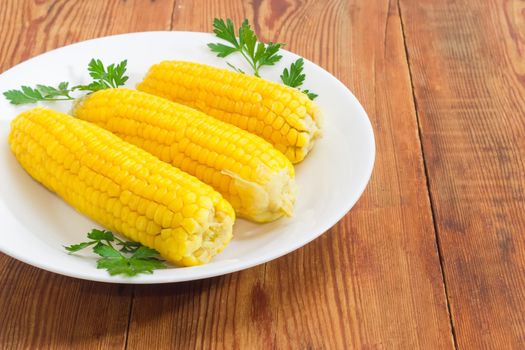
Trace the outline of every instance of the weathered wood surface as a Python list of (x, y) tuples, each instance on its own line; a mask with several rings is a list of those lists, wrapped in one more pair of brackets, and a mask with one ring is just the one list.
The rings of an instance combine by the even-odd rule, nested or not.
[(401, 0), (401, 9), (418, 113), (434, 211), (453, 323), (459, 348), (478, 349), (525, 349), (525, 152), (525, 4), (521, 1), (488, 0), (484, 1), (411, 1)]
[(311, 60), (333, 73), (354, 92), (369, 114), (376, 135), (377, 157), (372, 180), (356, 207), (325, 235), (303, 248), (280, 259), (248, 270), (207, 280), (156, 286), (121, 286), (75, 280), (45, 272), (0, 254), (0, 348), (289, 348), (473, 348), (524, 348), (524, 220), (523, 162), (525, 145), (523, 61), (525, 29), (522, 4), (518, 1), (455, 1), (409, 0), (297, 1), (106, 1), (7, 1), (0, 2), (0, 72), (36, 54), (73, 42), (110, 34), (148, 30), (183, 30), (210, 31), (213, 17), (248, 18), (264, 40), (287, 42), (287, 48)]

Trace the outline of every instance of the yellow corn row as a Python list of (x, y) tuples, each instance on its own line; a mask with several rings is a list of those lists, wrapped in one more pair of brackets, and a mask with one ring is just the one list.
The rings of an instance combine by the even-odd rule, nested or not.
[(297, 163), (303, 160), (314, 144), (314, 140), (320, 136), (320, 117), (318, 108), (305, 94), (293, 88), (252, 76), (191, 62), (165, 61), (151, 67), (145, 78), (138, 86), (139, 90), (163, 97), (182, 104), (188, 105), (216, 118), (261, 136), (287, 156), (292, 163)]
[(157, 250), (166, 259), (174, 263), (187, 266), (206, 263), (226, 246), (232, 236), (232, 227), (235, 217), (232, 207), (220, 194), (197, 179), (165, 163), (143, 150), (122, 140), (109, 132), (95, 125), (46, 108), (36, 108), (20, 114), (12, 123), (9, 141), (12, 151), (25, 170), (34, 178), (78, 210), (112, 231), (120, 232), (127, 237)]
[(231, 203), (239, 216), (260, 222), (270, 221), (292, 212), (295, 199), (294, 170), (290, 161), (270, 144), (258, 137), (234, 126), (220, 121), (194, 109), (139, 91), (120, 88), (97, 91), (77, 103), (72, 112), (78, 118), (94, 123), (114, 133), (125, 140), (142, 148), (163, 160), (198, 178), (216, 189)]

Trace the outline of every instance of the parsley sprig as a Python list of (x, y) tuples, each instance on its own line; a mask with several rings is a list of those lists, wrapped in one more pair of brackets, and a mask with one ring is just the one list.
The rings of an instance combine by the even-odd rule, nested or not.
[(70, 95), (71, 89), (68, 88), (69, 82), (62, 82), (56, 87), (37, 84), (35, 88), (32, 88), (28, 86), (21, 86), (21, 90), (9, 90), (4, 92), (4, 96), (13, 104), (18, 105), (22, 104), (35, 103), (38, 101), (46, 101), (69, 100), (74, 99)]
[[(252, 69), (255, 76), (260, 77), (259, 71), (262, 66), (271, 66), (281, 60), (282, 56), (277, 53), (283, 44), (270, 42), (266, 44), (258, 40), (257, 36), (246, 19), (242, 23), (237, 36), (231, 19), (226, 20), (215, 18), (213, 23), (215, 36), (229, 42), (231, 46), (220, 43), (209, 43), (208, 46), (213, 52), (217, 53), (217, 56), (223, 58), (228, 56), (233, 53), (238, 52), (244, 57)], [(245, 72), (229, 63), (227, 64), (240, 73)]]
[(18, 90), (14, 89), (6, 91), (3, 93), (6, 98), (11, 104), (18, 105), (35, 103), (39, 101), (52, 101), (73, 100), (71, 93), (77, 90), (92, 92), (108, 88), (115, 88), (124, 85), (128, 78), (125, 74), (127, 66), (127, 60), (123, 60), (118, 65), (111, 64), (106, 68), (100, 59), (91, 59), (88, 65), (89, 74), (93, 79), (92, 83), (85, 85), (77, 85), (70, 88), (68, 82), (62, 82), (56, 87), (38, 84), (34, 88), (27, 86), (23, 86)]
[[(274, 65), (281, 60), (282, 56), (277, 53), (284, 44), (270, 42), (266, 44), (258, 40), (257, 37), (246, 18), (242, 23), (236, 35), (233, 22), (229, 18), (225, 20), (217, 18), (215, 18), (213, 24), (214, 32), (217, 37), (226, 41), (232, 45), (228, 45), (221, 43), (208, 43), (208, 47), (220, 57), (224, 58), (236, 52), (241, 54), (251, 67), (255, 76), (260, 77), (259, 69), (263, 66), (270, 66)], [(303, 71), (305, 61), (301, 58), (291, 64), (290, 68), (285, 68), (280, 77), (284, 84), (298, 89), (304, 93), (313, 101), (318, 95), (306, 89), (302, 90), (299, 88), (303, 83), (305, 79), (305, 75)], [(228, 62), (226, 62), (232, 69), (240, 73), (245, 73), (244, 71)]]
[(107, 269), (110, 275), (115, 275), (122, 274), (128, 276), (134, 276), (141, 273), (153, 273), (153, 270), (158, 269), (166, 268), (164, 261), (160, 259), (157, 251), (135, 242), (121, 240), (110, 231), (104, 230), (92, 229), (87, 235), (89, 241), (64, 247), (71, 254), (77, 252), (85, 248), (92, 246), (92, 251), (101, 257), (97, 261), (97, 269)]
[(100, 59), (93, 59), (89, 62), (88, 67), (89, 75), (95, 80), (87, 85), (76, 85), (73, 89), (92, 92), (109, 88), (116, 88), (125, 84), (129, 77), (125, 75), (127, 66), (127, 60), (121, 61), (118, 65), (110, 64), (106, 69)]
[(300, 58), (291, 64), (290, 68), (285, 68), (283, 72), (280, 76), (283, 83), (288, 86), (293, 87), (298, 89), (304, 93), (313, 101), (318, 95), (306, 89), (302, 90), (299, 88), (304, 82), (306, 76), (303, 72), (304, 62), (303, 58)]

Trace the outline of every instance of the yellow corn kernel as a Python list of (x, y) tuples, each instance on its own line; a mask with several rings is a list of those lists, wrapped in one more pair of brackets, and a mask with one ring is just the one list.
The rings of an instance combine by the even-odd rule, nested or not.
[[(164, 160), (168, 159), (167, 152), (171, 164), (212, 186), (231, 202), (238, 215), (251, 220), (262, 222), (274, 220), (282, 216), (291, 214), (295, 198), (294, 170), (290, 161), (280, 152), (269, 143), (257, 136), (204, 114), (196, 110), (147, 93), (126, 89), (108, 89), (96, 92), (87, 96), (75, 106), (73, 113), (78, 118), (98, 124), (125, 140), (140, 146), (152, 154)], [(165, 198), (166, 191), (153, 185), (143, 186), (140, 181), (140, 169), (133, 169), (134, 179), (130, 174), (121, 181), (127, 184), (138, 182), (134, 185), (141, 190), (139, 194), (153, 192), (153, 202), (146, 208), (145, 216), (159, 224), (164, 223), (155, 217), (156, 205)], [(196, 196), (192, 192), (186, 198), (175, 198), (165, 204), (173, 213), (182, 212), (186, 217), (194, 215), (192, 204), (196, 202)], [(267, 134), (278, 134), (283, 141), (288, 140), (270, 125), (264, 125), (262, 120), (249, 119), (250, 123), (260, 124)], [(165, 144), (167, 134), (174, 135), (171, 144)], [(100, 118), (99, 109), (105, 105), (104, 118)], [(135, 128), (143, 129), (145, 133), (140, 134)], [(224, 104), (234, 103), (226, 98)], [(241, 88), (241, 98), (253, 98), (244, 96)], [(105, 101), (107, 106), (98, 101)], [(129, 130), (128, 125), (134, 126)]]
[[(285, 152), (293, 163), (300, 162), (309, 151), (320, 134), (321, 127), (319, 109), (305, 94), (296, 89), (249, 75), (191, 62), (175, 61), (164, 61), (151, 67), (145, 78), (138, 86), (139, 90), (163, 97), (198, 109), (214, 117), (258, 135), (264, 138), (275, 146), (280, 142), (285, 148)], [(277, 130), (281, 129), (283, 123), (291, 128), (306, 132), (307, 142), (301, 147), (289, 142), (285, 139), (276, 143), (272, 133), (264, 132), (264, 126), (272, 126)], [(294, 150), (298, 147), (304, 152), (288, 152), (288, 148)]]
[[(12, 121), (9, 142), (12, 152), (25, 170), (34, 178), (78, 210), (109, 229), (118, 232), (131, 239), (158, 250), (164, 258), (180, 265), (205, 263), (222, 250), (232, 237), (232, 227), (235, 216), (233, 209), (223, 197), (207, 185), (139, 148), (129, 144), (113, 134), (95, 125), (46, 108), (36, 108), (22, 113)], [(189, 210), (181, 205), (174, 213), (169, 207), (180, 198), (195, 198), (190, 211), (194, 217), (186, 217), (184, 226), (181, 219), (177, 221), (174, 217)], [(78, 163), (78, 172), (72, 172), (61, 160), (73, 161)], [(178, 229), (188, 233), (192, 238), (185, 239), (174, 235)], [(84, 145), (80, 148), (68, 147), (73, 144)], [(104, 115), (108, 115), (110, 109), (104, 109)], [(131, 175), (123, 179), (122, 173)]]

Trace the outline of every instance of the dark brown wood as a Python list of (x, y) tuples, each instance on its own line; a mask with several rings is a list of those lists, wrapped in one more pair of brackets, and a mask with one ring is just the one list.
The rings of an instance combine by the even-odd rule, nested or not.
[(525, 163), (525, 19), (523, 2), (493, 0), (479, 1), (461, 0), (455, 1), (401, 0), (401, 9), (411, 69), (430, 186), (454, 327), (459, 347), (467, 349), (525, 349)]
[[(16, 261), (0, 253), (0, 349), (24, 348), (29, 349), (54, 349), (95, 348), (108, 349), (125, 347), (128, 323), (133, 287), (105, 284), (76, 280), (43, 271)], [(0, 32), (2, 36), (0, 43), (0, 72), (28, 58), (51, 49), (82, 40), (105, 35), (134, 31), (169, 29), (174, 1), (143, 2), (139, 1), (41, 1), (1, 0), (0, 5)]]
[(203, 281), (157, 286), (137, 286), (133, 303), (128, 343), (129, 348), (187, 348), (256, 349), (279, 348), (318, 349), (325, 348), (406, 349), (452, 348), (453, 343), (427, 191), (408, 70), (398, 9), (396, 1), (256, 1), (251, 2), (229, 1), (184, 1), (178, 0), (173, 15), (173, 30), (210, 31), (213, 17), (231, 17), (238, 23), (245, 17), (251, 21), (263, 39), (286, 42), (287, 48), (312, 60), (332, 72), (355, 92), (369, 114), (376, 133), (378, 154), (373, 178), (364, 196), (350, 213), (325, 235), (303, 248), (278, 260), (242, 272)]

